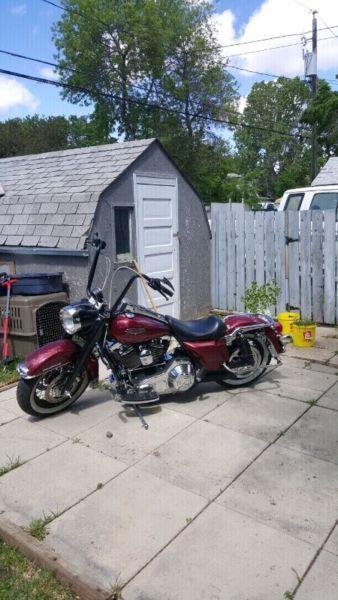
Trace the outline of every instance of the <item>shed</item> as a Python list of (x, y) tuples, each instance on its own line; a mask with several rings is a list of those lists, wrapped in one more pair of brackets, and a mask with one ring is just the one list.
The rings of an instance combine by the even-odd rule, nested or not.
[(311, 184), (313, 186), (334, 185), (338, 185), (338, 157), (331, 157), (320, 170), (318, 174)]
[[(108, 243), (97, 272), (95, 284), (104, 288), (105, 299), (114, 298), (128, 276), (127, 271), (120, 271), (111, 286), (112, 274), (117, 267), (131, 264), (135, 258), (142, 272), (155, 276), (167, 276), (175, 286), (175, 296), (167, 303), (161, 296), (154, 299), (160, 311), (181, 318), (191, 318), (206, 311), (210, 305), (210, 229), (202, 201), (156, 139), (142, 140), (1, 159), (0, 164), (0, 262), (10, 262), (17, 272), (48, 272), (63, 271), (72, 301), (85, 295), (86, 281), (92, 253), (87, 243), (89, 237), (96, 231)], [(148, 302), (143, 288), (140, 284), (137, 290), (131, 291), (128, 297), (144, 305)]]

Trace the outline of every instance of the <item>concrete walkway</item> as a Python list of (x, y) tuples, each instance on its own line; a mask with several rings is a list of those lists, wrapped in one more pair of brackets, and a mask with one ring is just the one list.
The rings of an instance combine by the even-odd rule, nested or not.
[(23, 464), (0, 478), (0, 513), (16, 524), (26, 527), (32, 519), (54, 514), (44, 544), (63, 557), (72, 571), (86, 580), (108, 588), (117, 584), (124, 586), (122, 593), (124, 600), (281, 600), (296, 588), (295, 600), (336, 600), (338, 584), (337, 476), (338, 472), (338, 399), (337, 328), (323, 328), (316, 350), (299, 351), (290, 346), (283, 367), (271, 373), (251, 388), (225, 391), (215, 384), (206, 384), (146, 412), (150, 430), (145, 431), (135, 416), (126, 414), (107, 392), (88, 391), (72, 410), (44, 421), (25, 416), (16, 405), (14, 389), (0, 393), (0, 467), (18, 458)]

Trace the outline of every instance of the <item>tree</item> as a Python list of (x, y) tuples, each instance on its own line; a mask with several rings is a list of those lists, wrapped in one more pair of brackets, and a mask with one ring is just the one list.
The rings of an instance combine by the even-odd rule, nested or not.
[(310, 101), (302, 116), (302, 122), (311, 126), (315, 124), (317, 129), (318, 143), (321, 152), (326, 158), (330, 156), (338, 153), (338, 91), (332, 90), (326, 81), (320, 81), (318, 87), (317, 95), (315, 99)]
[[(277, 183), (283, 175), (286, 184), (287, 174), (292, 175), (293, 184), (302, 185), (309, 183), (309, 172), (310, 172), (308, 131), (300, 122), (303, 111), (310, 97), (310, 91), (306, 83), (297, 78), (289, 79), (281, 77), (274, 81), (255, 83), (247, 97), (247, 103), (244, 110), (242, 123), (244, 127), (238, 129), (235, 134), (239, 158), (242, 172), (247, 174), (257, 180), (260, 193), (265, 197), (279, 195), (281, 190)], [(303, 131), (303, 140), (299, 136), (299, 131)], [(284, 136), (275, 131), (285, 132)], [(251, 129), (252, 125), (258, 129)]]
[(94, 145), (102, 143), (107, 143), (115, 140), (109, 137), (105, 138), (101, 136), (95, 117), (89, 118), (72, 116), (67, 119), (63, 116), (49, 117), (41, 117), (35, 115), (31, 117), (10, 119), (0, 123), (0, 158), (5, 157), (46, 152), (82, 146)]

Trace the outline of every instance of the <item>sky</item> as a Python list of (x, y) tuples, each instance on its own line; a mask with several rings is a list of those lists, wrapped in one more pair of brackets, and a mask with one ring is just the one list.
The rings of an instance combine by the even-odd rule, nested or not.
[[(318, 9), (318, 29), (330, 26), (335, 28), (318, 32), (318, 73), (321, 77), (334, 80), (333, 89), (338, 89), (338, 79), (334, 79), (338, 71), (338, 0), (218, 0), (214, 0), (215, 13), (214, 22), (219, 41), (223, 48), (224, 58), (230, 65), (261, 72), (288, 76), (304, 76), (301, 39), (311, 28), (311, 9)], [(28, 55), (53, 62), (55, 49), (52, 41), (51, 28), (60, 15), (60, 10), (39, 0), (0, 0), (0, 49)], [(89, 108), (76, 105), (62, 99), (57, 88), (0, 74), (0, 120), (36, 114), (47, 116), (52, 115), (88, 114)], [(48, 78), (55, 78), (51, 68), (0, 54), (0, 68)], [(245, 106), (246, 97), (255, 81), (272, 79), (264, 76), (229, 68), (239, 83), (240, 109)], [(256, 43), (241, 43), (284, 34), (298, 34), (286, 38)], [(297, 44), (288, 47), (259, 52), (262, 48), (270, 48), (287, 44)], [(312, 47), (309, 41), (306, 47)]]

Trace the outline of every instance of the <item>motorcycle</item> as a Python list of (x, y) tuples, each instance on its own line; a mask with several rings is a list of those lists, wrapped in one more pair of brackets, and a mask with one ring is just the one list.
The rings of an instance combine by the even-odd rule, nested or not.
[(126, 266), (117, 268), (112, 279), (123, 270), (127, 270), (131, 275), (124, 288), (111, 307), (104, 301), (102, 289), (91, 289), (100, 253), (105, 247), (105, 242), (96, 234), (90, 243), (95, 250), (87, 284), (87, 298), (61, 309), (60, 316), (65, 333), (64, 339), (49, 343), (30, 354), (17, 366), (20, 377), (17, 390), (17, 401), (22, 410), (31, 415), (45, 417), (59, 412), (71, 406), (83, 393), (88, 385), (95, 386), (98, 380), (98, 366), (100, 358), (111, 373), (106, 384), (116, 398), (124, 405), (132, 406), (147, 428), (140, 406), (158, 401), (162, 395), (184, 393), (200, 382), (213, 381), (227, 387), (245, 386), (257, 380), (269, 369), (273, 369), (281, 364), (279, 356), (285, 349), (281, 326), (268, 316), (257, 314), (234, 314), (221, 319), (213, 315), (190, 321), (183, 321), (128, 302), (126, 294), (136, 279), (143, 278), (149, 287), (158, 292), (167, 300), (174, 295), (174, 287), (167, 278), (154, 278)]

